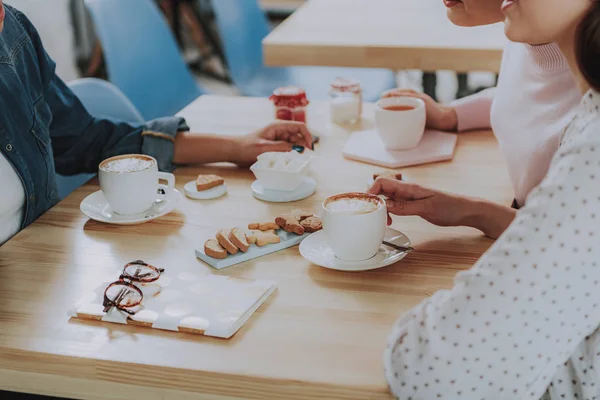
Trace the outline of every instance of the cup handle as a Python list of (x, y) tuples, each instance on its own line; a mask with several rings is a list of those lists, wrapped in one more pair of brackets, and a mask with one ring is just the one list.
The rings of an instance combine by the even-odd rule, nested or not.
[(173, 190), (175, 185), (175, 176), (170, 173), (158, 172), (158, 180), (163, 180), (167, 181), (167, 185), (158, 184), (157, 192), (158, 196), (157, 199), (163, 201), (167, 199)]

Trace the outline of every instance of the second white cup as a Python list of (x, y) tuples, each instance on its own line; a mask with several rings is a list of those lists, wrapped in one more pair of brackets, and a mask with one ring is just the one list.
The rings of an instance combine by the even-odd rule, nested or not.
[(406, 150), (416, 147), (422, 139), (424, 133), (426, 122), (426, 110), (425, 103), (420, 99), (408, 97), (393, 97), (379, 100), (376, 104), (375, 116), (376, 128), (381, 138), (387, 149), (392, 150)]
[[(116, 214), (127, 216), (142, 214), (148, 211), (156, 201), (166, 199), (174, 189), (175, 179), (174, 174), (159, 172), (157, 161), (152, 157), (144, 155), (132, 154), (113, 157), (102, 162), (99, 167), (99, 179), (100, 187), (109, 205)], [(160, 179), (166, 181), (167, 185), (158, 184)]]

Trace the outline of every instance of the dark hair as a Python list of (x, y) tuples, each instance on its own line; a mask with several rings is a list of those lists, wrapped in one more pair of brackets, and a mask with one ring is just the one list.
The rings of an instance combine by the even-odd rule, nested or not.
[(578, 66), (582, 74), (590, 86), (599, 91), (600, 91), (600, 0), (592, 0), (593, 4), (587, 14), (580, 23), (577, 34), (576, 39), (575, 49)]

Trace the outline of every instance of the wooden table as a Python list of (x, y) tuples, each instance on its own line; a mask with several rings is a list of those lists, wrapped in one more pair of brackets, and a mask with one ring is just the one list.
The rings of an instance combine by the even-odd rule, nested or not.
[(446, 8), (441, 0), (310, 0), (263, 40), (265, 63), (274, 66), (305, 65), (322, 66), (379, 67), (397, 70), (412, 69), (431, 71), (446, 69), (459, 72), (480, 71), (498, 72), (505, 40), (502, 24), (473, 28), (461, 28), (452, 24), (446, 17)]
[(260, 4), (263, 9), (271, 10), (274, 9), (282, 11), (293, 11), (304, 4), (306, 0), (260, 0)]
[[(249, 171), (228, 167), (180, 168), (176, 173), (179, 190), (199, 172), (217, 172), (227, 179), (229, 194), (223, 199), (201, 202), (184, 199), (178, 211), (145, 225), (121, 227), (91, 222), (78, 211), (80, 202), (99, 187), (94, 182), (79, 189), (0, 249), (0, 389), (88, 399), (320, 399), (389, 399), (381, 358), (389, 331), (396, 317), (439, 289), (451, 287), (455, 273), (472, 265), (492, 242), (473, 230), (465, 228), (436, 228), (416, 218), (397, 218), (393, 226), (409, 235), (417, 250), (398, 264), (379, 270), (361, 273), (344, 273), (315, 267), (301, 257), (297, 247), (216, 273), (194, 257), (194, 248), (201, 245), (196, 238), (204, 231), (270, 218), (298, 205), (315, 211), (327, 196), (343, 191), (364, 190), (366, 179), (380, 168), (344, 160), (340, 150), (350, 131), (329, 124), (326, 105), (315, 101), (309, 110), (310, 126), (322, 136), (313, 170), (320, 187), (314, 196), (298, 204), (268, 204), (253, 199), (249, 187), (253, 177)], [(274, 279), (279, 289), (231, 340), (227, 340), (127, 326), (69, 320), (66, 311), (78, 299), (128, 261), (140, 258), (175, 272), (194, 272)], [(455, 161), (405, 169), (407, 180), (471, 195), (478, 195), (508, 204), (512, 196), (503, 160), (491, 132), (461, 133)], [(238, 135), (271, 121), (273, 111), (268, 100), (203, 96), (183, 111), (194, 130)], [(372, 107), (366, 106), (366, 119), (356, 129), (372, 126)]]

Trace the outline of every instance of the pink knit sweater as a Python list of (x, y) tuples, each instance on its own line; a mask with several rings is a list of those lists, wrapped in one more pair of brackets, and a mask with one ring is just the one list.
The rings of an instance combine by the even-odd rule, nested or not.
[(497, 87), (457, 101), (453, 103), (458, 116), (458, 131), (487, 128), (491, 126), (507, 161), (509, 173), (514, 189), (516, 202), (522, 207), (530, 191), (539, 184), (546, 174), (552, 158), (558, 147), (559, 142), (581, 99), (581, 94), (572, 78), (567, 64), (557, 46), (553, 44), (538, 46), (532, 46), (509, 42), (505, 49), (501, 68), (501, 72)]

